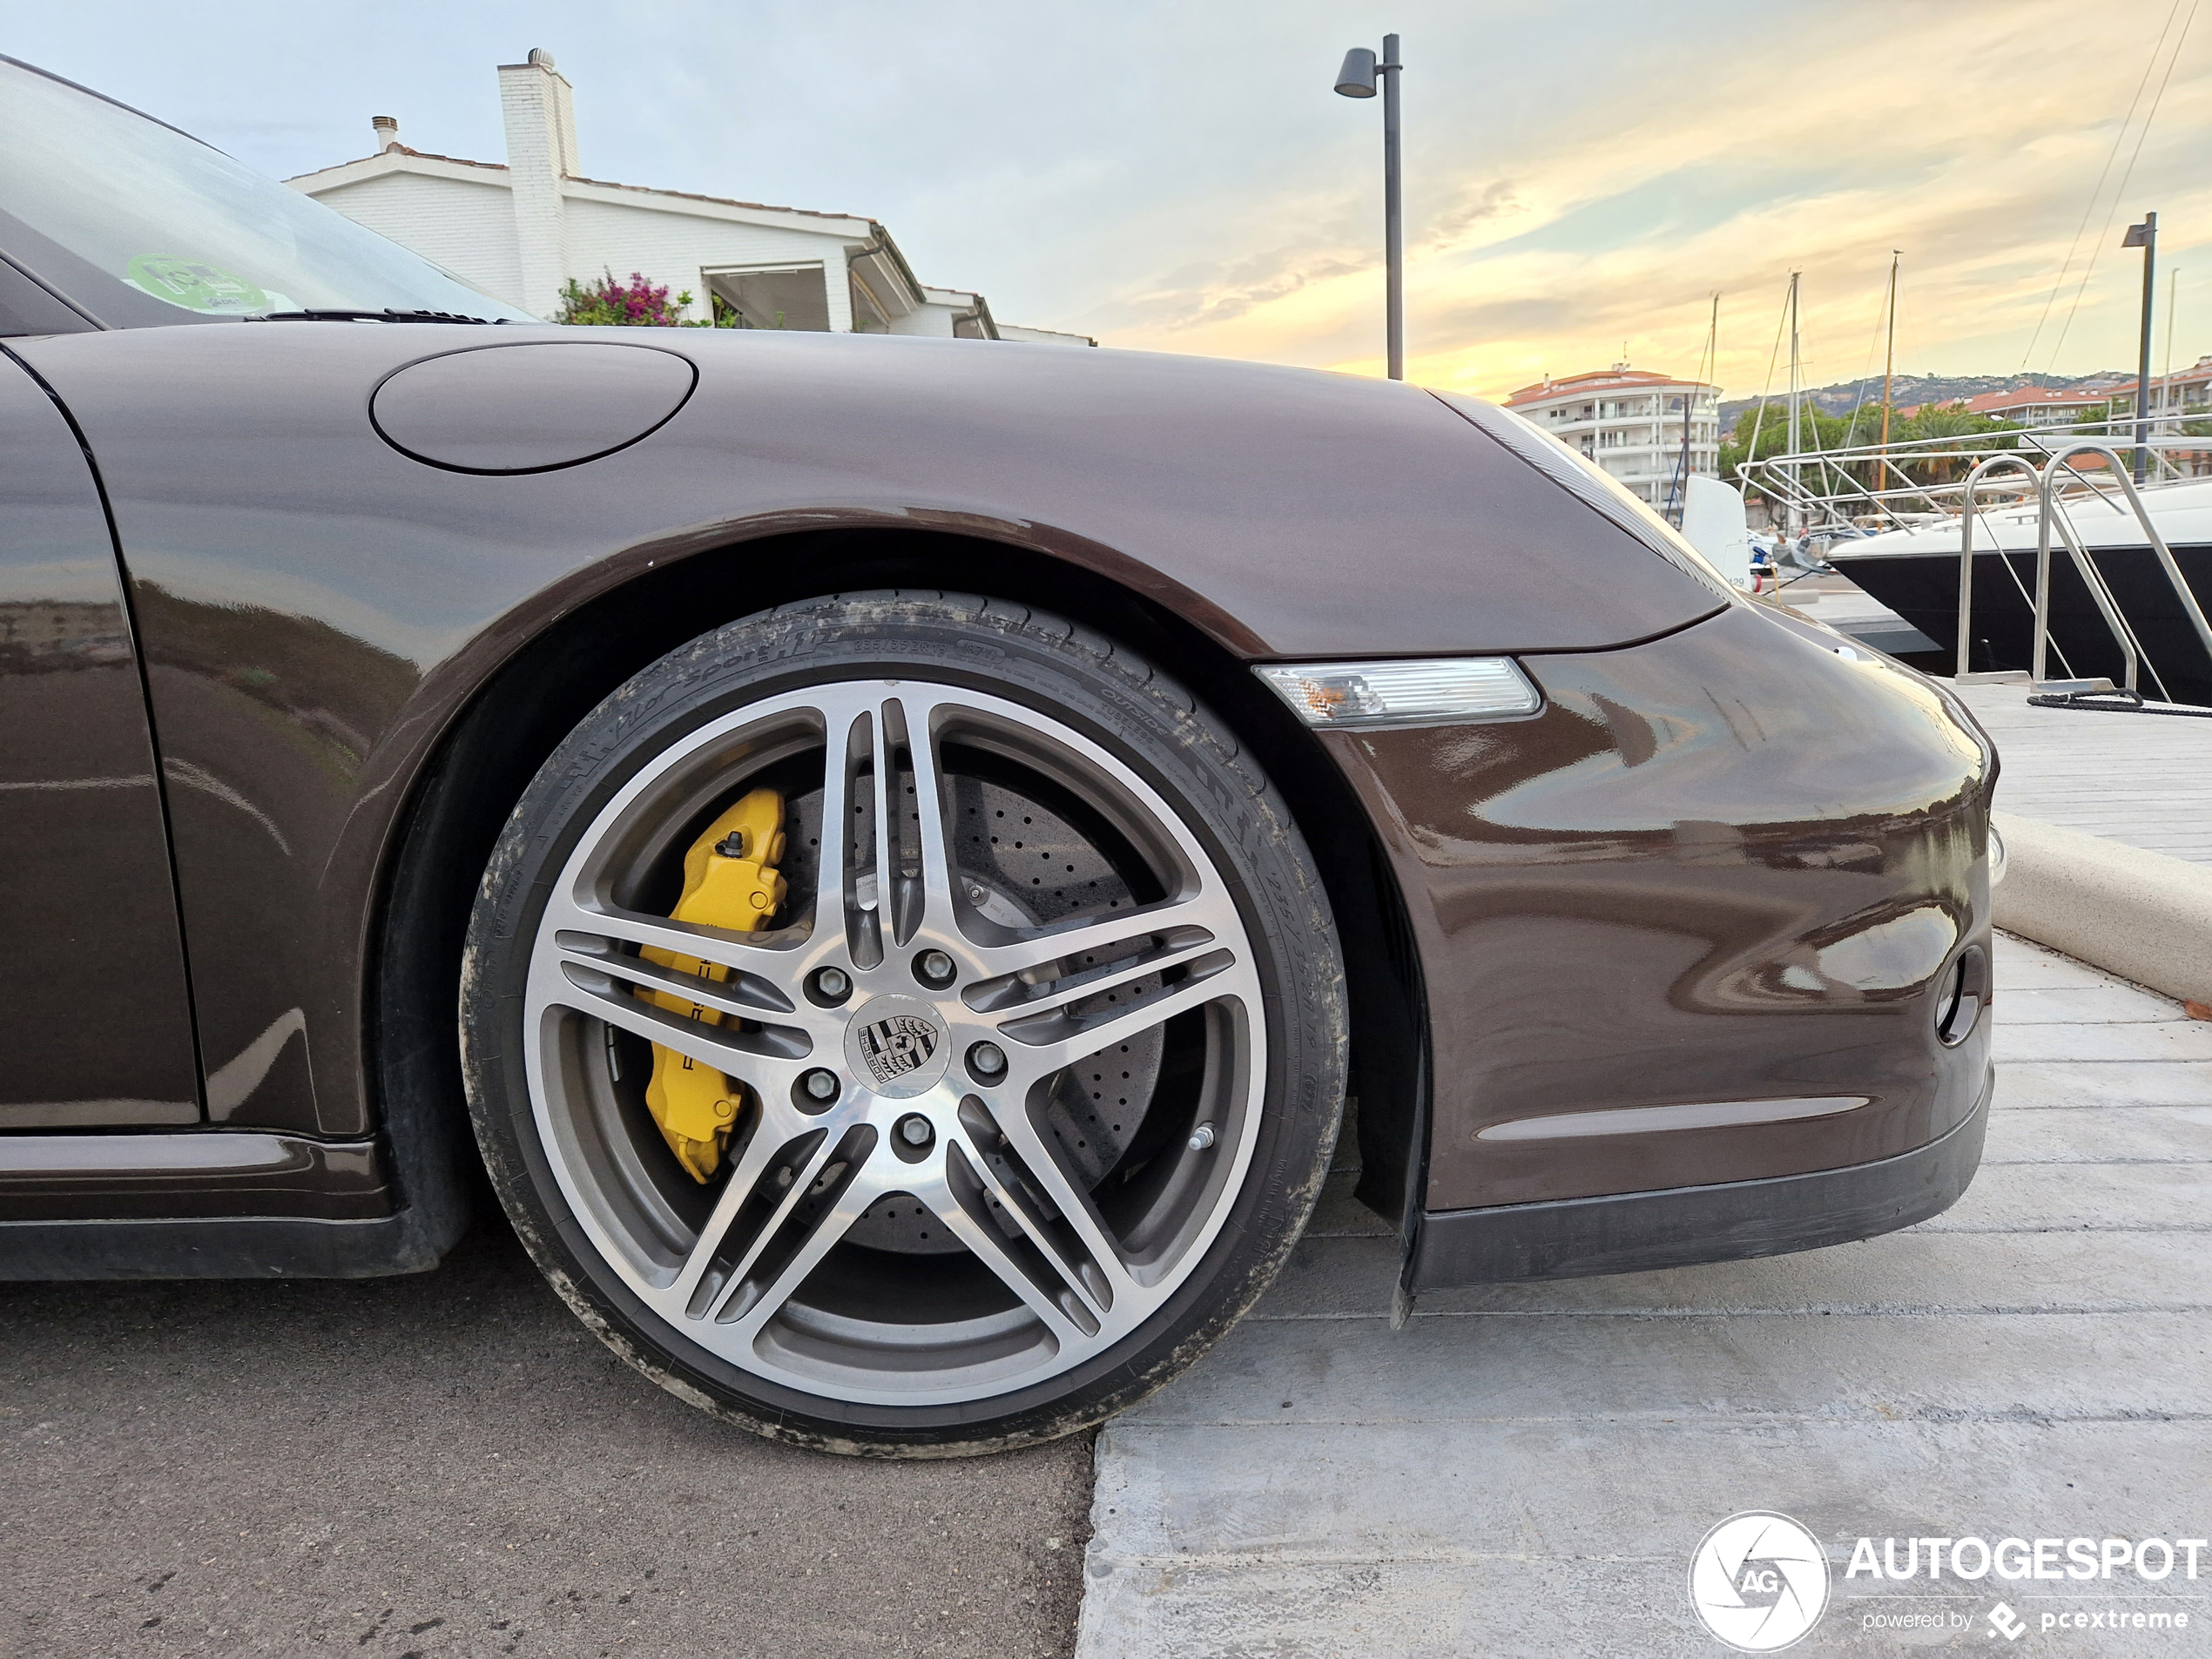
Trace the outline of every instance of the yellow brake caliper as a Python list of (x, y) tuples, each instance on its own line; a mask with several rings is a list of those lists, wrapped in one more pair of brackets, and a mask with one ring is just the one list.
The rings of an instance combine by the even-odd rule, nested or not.
[[(786, 881), (775, 868), (785, 850), (782, 797), (774, 790), (755, 789), (718, 816), (685, 854), (685, 888), (671, 916), (676, 921), (739, 932), (755, 931), (765, 924), (785, 897)], [(671, 1049), (654, 1044), (652, 1076), (645, 1096), (649, 1108), (676, 1157), (698, 1182), (705, 1183), (716, 1172), (744, 1100), (744, 1086)], [(641, 948), (643, 957), (678, 972), (724, 981), (728, 968), (650, 945)], [(673, 992), (647, 992), (648, 999), (664, 1009), (708, 1025), (722, 1024), (725, 1015)]]

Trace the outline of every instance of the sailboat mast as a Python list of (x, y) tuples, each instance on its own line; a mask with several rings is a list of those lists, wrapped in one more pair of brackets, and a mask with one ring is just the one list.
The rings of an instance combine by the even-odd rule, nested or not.
[[(2168, 323), (2162, 378), (2165, 388), (2161, 395), (2161, 403), (2170, 410), (2178, 401), (2172, 384), (2174, 331), (2175, 311), (2178, 295), (2178, 267), (2170, 267), (2169, 272), (2169, 293), (2167, 320)], [(2174, 435), (2180, 435), (2180, 427), (2174, 428)]]
[(1892, 266), (1889, 281), (1887, 330), (1881, 435), (1880, 438), (1882, 458), (1885, 470), (1891, 425), (1897, 293), (1901, 251), (1893, 249)]
[(1873, 484), (1878, 505), (1888, 482), (1889, 468), (1887, 455), (1891, 433), (1897, 297), (1901, 250), (1892, 250), (1892, 265), (1889, 280), (1885, 355), (1879, 455), (1873, 475)]
[(1697, 377), (1683, 397), (1680, 469), (1680, 495), (1676, 523), (1679, 529), (1686, 523), (1688, 487), (1692, 464), (1692, 421), (1696, 402), (1708, 361), (1714, 356), (1716, 344), (1718, 291), (1712, 295), (1712, 310), (1706, 345), (1699, 361)]
[[(1799, 272), (1791, 273), (1789, 293), (1790, 358), (1787, 446), (1789, 453), (1794, 457), (1800, 449), (1800, 382)], [(1791, 501), (1788, 516), (1788, 532), (1793, 536), (1803, 534), (1804, 517), (1798, 495), (1800, 464), (1792, 459), (1789, 469)]]

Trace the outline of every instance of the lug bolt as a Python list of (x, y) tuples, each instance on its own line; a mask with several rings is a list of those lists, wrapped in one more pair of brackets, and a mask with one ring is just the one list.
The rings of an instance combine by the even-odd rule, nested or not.
[(974, 1044), (968, 1051), (968, 1061), (971, 1072), (981, 1079), (995, 1079), (1003, 1076), (1007, 1069), (1007, 1061), (1003, 1051), (994, 1042), (984, 1041)]
[(1201, 1152), (1215, 1144), (1216, 1136), (1213, 1125), (1210, 1122), (1198, 1124), (1186, 1143), (1190, 1150)]
[(806, 1072), (801, 1081), (804, 1092), (810, 1097), (817, 1101), (826, 1103), (834, 1099), (840, 1091), (839, 1081), (834, 1074), (826, 1069), (816, 1068)]
[(900, 1138), (910, 1146), (920, 1147), (927, 1145), (933, 1138), (934, 1130), (929, 1119), (919, 1114), (910, 1114), (900, 1121), (896, 1130)]
[(916, 961), (916, 970), (919, 977), (926, 983), (933, 987), (941, 988), (949, 983), (954, 974), (954, 965), (950, 956), (941, 950), (931, 949), (923, 952)]
[(844, 971), (835, 967), (826, 967), (818, 970), (813, 977), (813, 988), (817, 995), (826, 1001), (834, 1002), (842, 1001), (851, 990), (851, 980)]

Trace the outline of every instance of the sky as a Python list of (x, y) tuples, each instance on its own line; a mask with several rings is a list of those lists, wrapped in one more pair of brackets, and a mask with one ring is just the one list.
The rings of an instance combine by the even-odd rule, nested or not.
[[(1669, 0), (1668, 3), (1259, 0), (1025, 0), (934, 7), (837, 0), (345, 5), (0, 0), (0, 50), (135, 105), (280, 178), (368, 154), (370, 115), (394, 114), (411, 147), (480, 160), (503, 160), (494, 68), (542, 46), (574, 84), (583, 170), (600, 179), (875, 217), (926, 282), (983, 291), (999, 320), (1090, 333), (1107, 345), (1382, 372), (1381, 105), (1332, 94), (1344, 51), (1403, 37), (1409, 380), (1487, 395), (1616, 362), (1717, 380), (1734, 396), (1784, 384), (1776, 334), (1789, 272), (1800, 278), (1806, 384), (1877, 374), (1891, 251), (1901, 250), (1896, 367), (1910, 374), (2077, 374), (2135, 365), (2142, 256), (2118, 242), (2146, 208), (2161, 219), (2154, 371), (2167, 361), (2169, 278), (2176, 367), (2212, 349), (2212, 0), (2137, 0), (2087, 10), (2073, 0)], [(1705, 356), (1714, 293), (1720, 294), (1716, 355)]]

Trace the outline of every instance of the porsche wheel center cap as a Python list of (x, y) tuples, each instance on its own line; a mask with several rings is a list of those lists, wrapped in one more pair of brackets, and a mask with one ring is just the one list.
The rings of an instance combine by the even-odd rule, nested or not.
[(872, 1000), (854, 1012), (846, 1028), (845, 1047), (853, 1076), (881, 1098), (908, 1099), (933, 1088), (946, 1072), (949, 1059), (946, 1028), (933, 1008), (920, 998), (889, 994)]

